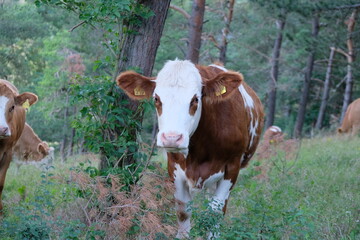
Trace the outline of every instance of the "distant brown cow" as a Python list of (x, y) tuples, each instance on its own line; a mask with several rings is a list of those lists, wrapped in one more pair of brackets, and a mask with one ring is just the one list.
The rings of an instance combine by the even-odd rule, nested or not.
[(352, 102), (348, 107), (343, 120), (342, 125), (339, 129), (338, 127), (338, 133), (351, 133), (352, 136), (356, 135), (359, 132), (360, 128), (360, 98), (358, 98), (358, 99)]
[[(276, 126), (270, 126), (265, 132), (262, 140), (259, 145), (258, 150), (256, 154), (257, 160), (260, 161), (260, 165), (255, 167), (255, 170), (260, 171), (260, 174), (256, 175), (254, 178), (258, 180), (268, 180), (268, 173), (273, 166), (274, 159), (283, 159), (283, 160), (296, 158), (296, 153), (299, 148), (300, 144), (298, 140), (294, 139), (290, 139), (284, 140), (284, 134), (280, 128)], [(280, 154), (283, 153), (284, 155)]]
[(29, 125), (25, 122), (25, 126), (21, 136), (17, 142), (13, 149), (13, 154), (14, 160), (19, 168), (21, 164), (32, 163), (34, 162), (47, 164), (52, 161), (54, 148), (48, 146), (48, 144), (40, 139)]
[(5, 80), (0, 80), (0, 214), (2, 214), (3, 205), (1, 200), (2, 192), (4, 186), (6, 174), (8, 168), (12, 158), (12, 150), (17, 141), (20, 137), (22, 133), (24, 127), (25, 121), (25, 107), (29, 106), (35, 103), (38, 99), (36, 95), (32, 93), (24, 92), (26, 93), (19, 94), (15, 86), (9, 82)]

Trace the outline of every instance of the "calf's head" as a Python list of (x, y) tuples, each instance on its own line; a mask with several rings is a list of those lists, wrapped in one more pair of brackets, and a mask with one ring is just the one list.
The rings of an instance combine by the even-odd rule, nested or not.
[(14, 130), (15, 132), (17, 128), (16, 123), (19, 119), (19, 114), (23, 114), (21, 121), (25, 121), (25, 109), (23, 106), (24, 104), (30, 106), (37, 101), (37, 97), (35, 94), (26, 92), (21, 94), (18, 94), (13, 87), (13, 86), (1, 79), (0, 86), (0, 139), (11, 137)]
[(223, 72), (215, 76), (211, 79), (203, 79), (195, 65), (188, 61), (175, 60), (167, 62), (156, 78), (150, 78), (131, 71), (124, 72), (118, 76), (117, 81), (118, 86), (123, 89), (130, 98), (137, 100), (153, 98), (154, 103), (157, 111), (159, 130), (157, 137), (157, 145), (171, 151), (182, 151), (188, 148), (190, 138), (195, 131), (198, 125), (200, 120), (203, 101), (212, 102), (216, 102), (225, 99), (238, 88), (242, 80), (242, 75), (234, 72)]
[(54, 148), (50, 148), (46, 142), (42, 142), (38, 144), (37, 147), (36, 151), (31, 154), (33, 155), (29, 158), (35, 161), (40, 161), (47, 157), (53, 149)]

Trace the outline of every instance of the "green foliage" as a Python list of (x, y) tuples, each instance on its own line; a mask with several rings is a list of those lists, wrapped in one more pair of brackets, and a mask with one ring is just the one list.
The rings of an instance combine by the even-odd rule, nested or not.
[(122, 100), (118, 98), (119, 91), (110, 77), (102, 79), (96, 78), (93, 80), (88, 79), (86, 85), (74, 85), (72, 89), (73, 103), (77, 103), (80, 107), (80, 115), (72, 124), (78, 131), (84, 134), (85, 144), (86, 148), (93, 152), (102, 152), (110, 166), (117, 166), (122, 167), (121, 160), (127, 157), (127, 153), (133, 153), (137, 148), (137, 142), (132, 138), (133, 133), (128, 130), (139, 126), (139, 122), (132, 116), (132, 111), (126, 108), (119, 107), (128, 104), (128, 100)]
[(120, 19), (124, 19), (129, 22), (134, 22), (140, 24), (138, 16), (145, 18), (151, 17), (153, 13), (152, 13), (142, 5), (133, 0), (123, 0), (119, 1), (113, 0), (89, 1), (83, 0), (74, 0), (65, 2), (60, 0), (35, 0), (35, 4), (39, 6), (43, 4), (58, 6), (74, 12), (79, 15), (79, 19), (88, 22), (97, 22), (116, 23)]
[[(15, 206), (11, 210), (11, 215), (7, 216), (0, 224), (0, 238), (23, 239), (33, 239), (35, 240), (56, 238), (57, 239), (78, 239), (85, 235), (90, 238), (94, 239), (94, 237), (103, 235), (103, 233), (95, 230), (86, 229), (86, 225), (77, 219), (68, 221), (65, 220), (60, 217), (56, 218), (52, 217), (57, 207), (73, 199), (71, 196), (73, 190), (69, 191), (58, 199), (54, 195), (55, 191), (59, 193), (54, 182), (51, 178), (53, 177), (53, 173), (41, 172), (40, 182), (37, 185), (37, 189), (32, 199), (28, 199), (24, 202)], [(18, 190), (21, 195), (25, 194), (26, 190), (26, 186), (21, 186)], [(52, 228), (54, 225), (59, 231), (54, 231)]]
[(212, 239), (218, 239), (220, 228), (220, 224), (223, 223), (223, 214), (221, 209), (214, 209), (211, 205), (211, 200), (203, 198), (208, 194), (200, 194), (202, 195), (190, 203), (190, 207), (192, 214), (191, 219), (192, 217), (192, 226), (190, 234), (191, 238), (200, 237), (207, 238), (210, 232), (212, 235)]

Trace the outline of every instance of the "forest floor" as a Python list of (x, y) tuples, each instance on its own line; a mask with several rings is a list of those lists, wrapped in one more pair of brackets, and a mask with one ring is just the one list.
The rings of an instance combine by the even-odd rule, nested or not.
[[(203, 237), (219, 223), (220, 235), (219, 239), (360, 239), (360, 138), (328, 136), (302, 140), (299, 150), (293, 150), (292, 154), (272, 149), (276, 153), (264, 160), (255, 157), (247, 168), (241, 171), (238, 181), (231, 194), (225, 218), (209, 210), (202, 195), (194, 199), (192, 210), (192, 238)], [(171, 184), (168, 180), (165, 165), (160, 154), (154, 158), (151, 169), (144, 173), (137, 185), (128, 187), (124, 181), (114, 176), (100, 178), (96, 178), (97, 155), (89, 155), (72, 157), (66, 163), (54, 162), (53, 166), (46, 170), (30, 165), (23, 165), (17, 172), (16, 165), (12, 164), (8, 171), (3, 196), (5, 214), (0, 223), (0, 239), (173, 239), (176, 229), (176, 221)]]

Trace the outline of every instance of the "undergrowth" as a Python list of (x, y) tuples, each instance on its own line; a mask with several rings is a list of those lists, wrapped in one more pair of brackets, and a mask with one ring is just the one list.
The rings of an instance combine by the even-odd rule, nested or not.
[[(191, 207), (192, 221), (191, 239), (208, 238), (211, 231), (215, 239), (332, 239), (360, 239), (360, 138), (349, 138), (328, 137), (302, 141), (300, 152), (293, 154), (285, 154), (280, 150), (274, 155), (262, 160), (254, 158), (249, 166), (241, 172), (237, 183), (230, 196), (226, 217), (208, 207), (208, 199), (202, 193), (195, 198)], [(42, 171), (32, 166), (23, 167), (17, 176), (13, 165), (9, 170), (3, 194), (5, 213), (0, 223), (0, 239), (174, 239), (177, 226), (174, 205), (172, 184), (167, 177), (167, 172), (156, 163), (139, 174), (135, 184), (124, 181), (125, 174), (110, 174), (106, 176), (99, 176), (96, 166), (97, 157), (81, 156), (82, 160), (70, 159), (66, 165), (57, 164), (47, 171)], [(258, 167), (267, 164), (266, 178), (255, 178), (260, 172)]]

